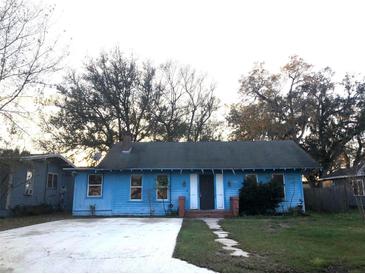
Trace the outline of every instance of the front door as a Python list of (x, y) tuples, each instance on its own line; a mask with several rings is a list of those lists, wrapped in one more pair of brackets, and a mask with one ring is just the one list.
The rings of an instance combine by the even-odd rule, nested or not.
[(214, 175), (200, 175), (199, 179), (200, 193), (200, 209), (205, 210), (214, 209)]

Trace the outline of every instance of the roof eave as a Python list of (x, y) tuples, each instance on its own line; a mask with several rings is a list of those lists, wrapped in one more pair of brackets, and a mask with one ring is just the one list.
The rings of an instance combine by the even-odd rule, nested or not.
[(76, 166), (70, 161), (66, 158), (60, 154), (45, 154), (43, 155), (36, 155), (24, 156), (20, 157), (20, 160), (43, 160), (53, 158), (58, 158), (60, 159), (73, 168), (76, 168)]
[(365, 175), (359, 174), (360, 175), (351, 174), (349, 175), (334, 176), (328, 177), (323, 177), (318, 179), (318, 181), (324, 181), (328, 180), (341, 179), (351, 178), (364, 177)]
[(151, 168), (124, 168), (120, 169), (110, 168), (88, 167), (75, 167), (71, 168), (64, 168), (64, 170), (69, 171), (125, 171), (174, 171), (174, 170), (178, 171), (182, 170), (187, 171), (199, 171), (203, 170), (205, 171), (220, 170), (225, 171), (229, 170), (238, 171), (253, 171), (258, 170), (262, 171), (271, 170), (273, 171), (278, 170), (304, 170), (302, 171), (309, 170), (313, 170), (320, 169), (320, 167), (285, 167), (287, 168), (279, 167), (256, 168), (252, 167), (248, 168), (240, 168), (232, 167), (234, 168), (224, 167), (209, 167), (204, 168), (192, 167), (186, 168), (188, 167), (182, 168), (155, 168), (157, 167)]

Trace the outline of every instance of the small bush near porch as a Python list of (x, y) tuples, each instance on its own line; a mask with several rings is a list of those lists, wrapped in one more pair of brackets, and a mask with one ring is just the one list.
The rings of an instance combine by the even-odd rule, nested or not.
[[(214, 237), (205, 224), (197, 220), (186, 220), (180, 233), (175, 252), (175, 256), (195, 264), (221, 272), (365, 272), (365, 224), (357, 212), (338, 214), (314, 214), (304, 217), (277, 216), (273, 217), (246, 217), (222, 220), (221, 224), (224, 230), (230, 232), (229, 237), (239, 242), (241, 248), (252, 255), (248, 258), (233, 258), (223, 252), (216, 243), (212, 244)], [(200, 238), (194, 235), (203, 235)]]

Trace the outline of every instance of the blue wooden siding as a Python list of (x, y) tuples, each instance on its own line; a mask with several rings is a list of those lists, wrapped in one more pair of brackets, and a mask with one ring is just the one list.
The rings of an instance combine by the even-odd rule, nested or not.
[[(74, 215), (90, 215), (90, 205), (96, 205), (96, 214), (103, 215), (165, 215), (171, 211), (176, 212), (178, 209), (178, 196), (186, 196), (186, 210), (190, 204), (189, 190), (190, 186), (190, 174), (170, 173), (153, 173), (149, 172), (142, 175), (142, 200), (130, 200), (130, 181), (131, 173), (106, 173), (103, 177), (103, 193), (102, 197), (87, 197), (87, 187), (88, 173), (78, 173), (75, 179), (74, 202), (74, 206), (73, 211)], [(169, 200), (161, 201), (157, 201), (156, 190), (156, 179), (159, 174), (164, 174), (168, 175), (170, 188), (169, 191)], [(170, 201), (173, 206), (172, 208), (169, 207)]]
[[(90, 205), (96, 205), (96, 215), (166, 215), (169, 211), (176, 212), (178, 209), (178, 200), (179, 196), (185, 196), (186, 201), (185, 207), (188, 211), (190, 207), (190, 173), (170, 172), (172, 173), (160, 173), (148, 172), (140, 173), (118, 172), (108, 172), (103, 175), (103, 191), (102, 197), (87, 197), (88, 172), (79, 172), (75, 177), (74, 199), (73, 215), (91, 215)], [(278, 211), (284, 211), (291, 207), (295, 207), (299, 203), (304, 201), (301, 172), (287, 171), (284, 173), (285, 191), (285, 199), (278, 209)], [(246, 173), (242, 173), (224, 172), (223, 178), (224, 192), (224, 204), (225, 210), (230, 210), (230, 197), (238, 195), (244, 181), (245, 174), (253, 174), (252, 172)], [(156, 196), (156, 177), (160, 174), (165, 174), (169, 176), (170, 194), (170, 198), (168, 202), (157, 201)], [(134, 201), (130, 199), (130, 178), (132, 174), (142, 174), (142, 200)], [(272, 172), (256, 172), (259, 183), (266, 183), (271, 180)], [(215, 205), (217, 208), (217, 202), (215, 198)], [(169, 208), (170, 201), (173, 206)], [(200, 202), (198, 197), (198, 207)]]
[[(45, 161), (26, 161), (17, 166), (13, 176), (12, 188), (11, 191), (10, 208), (13, 208), (17, 205), (24, 205), (29, 206), (38, 205), (43, 203), (55, 206), (58, 206), (60, 202), (60, 191), (63, 185), (70, 191), (72, 191), (72, 183), (73, 179), (70, 174), (63, 171), (62, 167), (56, 164), (51, 162), (47, 164)], [(26, 175), (28, 169), (33, 171), (33, 195), (24, 195)], [(47, 188), (47, 177), (49, 172), (54, 173), (58, 175), (57, 188)], [(71, 201), (64, 201), (70, 204), (70, 210), (71, 208)]]
[[(0, 196), (0, 216), (6, 215), (12, 211), (10, 210), (18, 206), (34, 206), (42, 204), (48, 204), (57, 207), (61, 206), (70, 211), (72, 208), (73, 184), (73, 178), (69, 172), (65, 172), (62, 167), (57, 161), (47, 160), (23, 160), (13, 165), (9, 183), (9, 178), (6, 179), (5, 183), (11, 185), (7, 192)], [(33, 191), (32, 195), (25, 195), (25, 186), (27, 170), (31, 170), (33, 173)], [(49, 172), (54, 173), (58, 175), (57, 188), (47, 188), (47, 177)], [(61, 193), (65, 190), (63, 203), (61, 205)], [(4, 176), (0, 174), (0, 178)], [(6, 171), (7, 176), (8, 171)]]

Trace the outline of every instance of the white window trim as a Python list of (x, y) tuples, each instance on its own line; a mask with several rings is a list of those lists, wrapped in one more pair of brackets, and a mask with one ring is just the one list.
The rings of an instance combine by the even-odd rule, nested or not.
[[(47, 189), (57, 189), (58, 187), (58, 177), (59, 179), (58, 173), (52, 172), (48, 172), (47, 177)], [(50, 175), (52, 175), (52, 187), (49, 187), (48, 184), (48, 175), (52, 174)], [(58, 176), (57, 177), (57, 187), (54, 187), (54, 175)]]
[(284, 194), (283, 201), (286, 201), (286, 182), (284, 173), (273, 173), (271, 177), (273, 180), (273, 176), (276, 175), (282, 175), (283, 177), (283, 190)]
[[(169, 194), (170, 187), (170, 183), (169, 176), (166, 174), (158, 174), (156, 177), (156, 201), (169, 201), (170, 199), (170, 192)], [(167, 198), (165, 199), (158, 199), (158, 182), (157, 180), (158, 176), (166, 176), (168, 181), (167, 190)]]
[(254, 175), (256, 178), (256, 183), (260, 183), (258, 181), (258, 177), (256, 173), (248, 173), (250, 174), (245, 174), (244, 178), (246, 183), (246, 177), (252, 175)]
[[(141, 174), (131, 174), (130, 179), (130, 186), (129, 201), (135, 202), (139, 202), (143, 201), (143, 175)], [(131, 197), (132, 191), (131, 193), (132, 187), (132, 177), (134, 176), (141, 176), (141, 185), (140, 187), (138, 186), (133, 186), (133, 188), (139, 188), (141, 189), (141, 199), (132, 199)]]
[[(104, 176), (101, 174), (88, 174), (87, 189), (87, 197), (94, 198), (102, 197), (103, 193), (103, 182)], [(89, 179), (90, 175), (97, 175), (101, 176), (101, 191), (100, 195), (89, 195), (90, 180)], [(99, 185), (93, 184), (90, 185), (94, 186), (98, 186)]]

